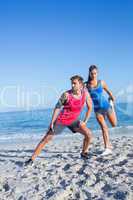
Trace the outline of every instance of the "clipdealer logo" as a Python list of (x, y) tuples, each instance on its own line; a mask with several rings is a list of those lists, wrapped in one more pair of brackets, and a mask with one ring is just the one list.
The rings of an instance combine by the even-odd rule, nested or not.
[(133, 117), (133, 84), (130, 84), (127, 88), (123, 88), (118, 91), (116, 95), (116, 105), (117, 109), (126, 115), (130, 117)]
[(23, 109), (27, 111), (29, 111), (34, 108), (44, 107), (46, 108), (50, 106), (54, 102), (55, 104), (55, 99), (57, 99), (59, 94), (56, 88), (51, 86), (43, 85), (40, 88), (32, 89), (25, 88), (24, 86), (17, 85), (7, 85), (9, 86), (5, 86), (0, 89), (0, 107), (6, 109)]

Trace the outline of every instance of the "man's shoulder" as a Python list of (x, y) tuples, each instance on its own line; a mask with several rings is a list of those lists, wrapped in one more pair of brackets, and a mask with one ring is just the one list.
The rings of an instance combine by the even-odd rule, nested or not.
[(89, 93), (87, 88), (85, 86), (82, 90), (82, 93), (86, 95), (90, 94)]
[(66, 90), (68, 91), (64, 91), (62, 94), (62, 96), (67, 97), (68, 97), (68, 96), (71, 92), (71, 90)]
[(87, 88), (86, 87), (83, 89), (83, 93), (84, 95), (86, 100), (89, 100), (90, 99), (90, 95)]
[(66, 92), (63, 92), (60, 98), (60, 100), (62, 103), (63, 104), (67, 102), (69, 97), (69, 91), (64, 91)]
[(66, 91), (62, 94), (65, 96), (67, 97), (65, 98), (69, 98), (69, 96), (73, 93), (72, 90), (73, 89), (71, 89)]

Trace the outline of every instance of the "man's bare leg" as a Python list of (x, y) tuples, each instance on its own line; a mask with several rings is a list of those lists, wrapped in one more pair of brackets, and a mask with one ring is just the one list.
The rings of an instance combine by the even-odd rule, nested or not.
[(35, 159), (40, 153), (46, 144), (50, 142), (48, 141), (51, 141), (54, 135), (52, 131), (48, 131), (44, 137), (42, 139), (35, 149), (33, 155), (32, 153), (32, 157), (28, 160), (25, 162), (25, 166), (31, 163), (32, 164)]
[(47, 133), (42, 139), (35, 149), (33, 154), (31, 158), (33, 160), (33, 162), (38, 155), (39, 155), (46, 144), (50, 142), (48, 141), (51, 141), (54, 135), (53, 132), (49, 131)]
[(84, 125), (85, 126), (80, 126), (80, 127), (75, 129), (75, 131), (76, 131), (82, 134), (83, 136), (84, 134), (83, 146), (82, 150), (82, 154), (88, 154), (89, 145), (91, 144), (92, 140), (92, 134), (90, 130)]

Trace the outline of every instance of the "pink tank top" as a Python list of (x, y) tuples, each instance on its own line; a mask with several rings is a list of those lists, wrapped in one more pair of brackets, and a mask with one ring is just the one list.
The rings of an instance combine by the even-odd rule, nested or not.
[(79, 116), (81, 111), (82, 111), (84, 104), (86, 100), (86, 92), (87, 91), (83, 90), (81, 97), (78, 99), (75, 98), (72, 93), (72, 90), (68, 90), (70, 91), (67, 91), (68, 96), (68, 100), (67, 101), (63, 108), (63, 109), (59, 115), (58, 115), (56, 123), (58, 124), (69, 125), (73, 123)]

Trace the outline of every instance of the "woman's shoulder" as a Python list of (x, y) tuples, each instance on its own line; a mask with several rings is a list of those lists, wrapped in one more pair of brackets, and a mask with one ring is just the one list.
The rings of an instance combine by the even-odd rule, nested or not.
[(104, 87), (105, 83), (105, 81), (103, 80), (99, 80), (101, 85)]

